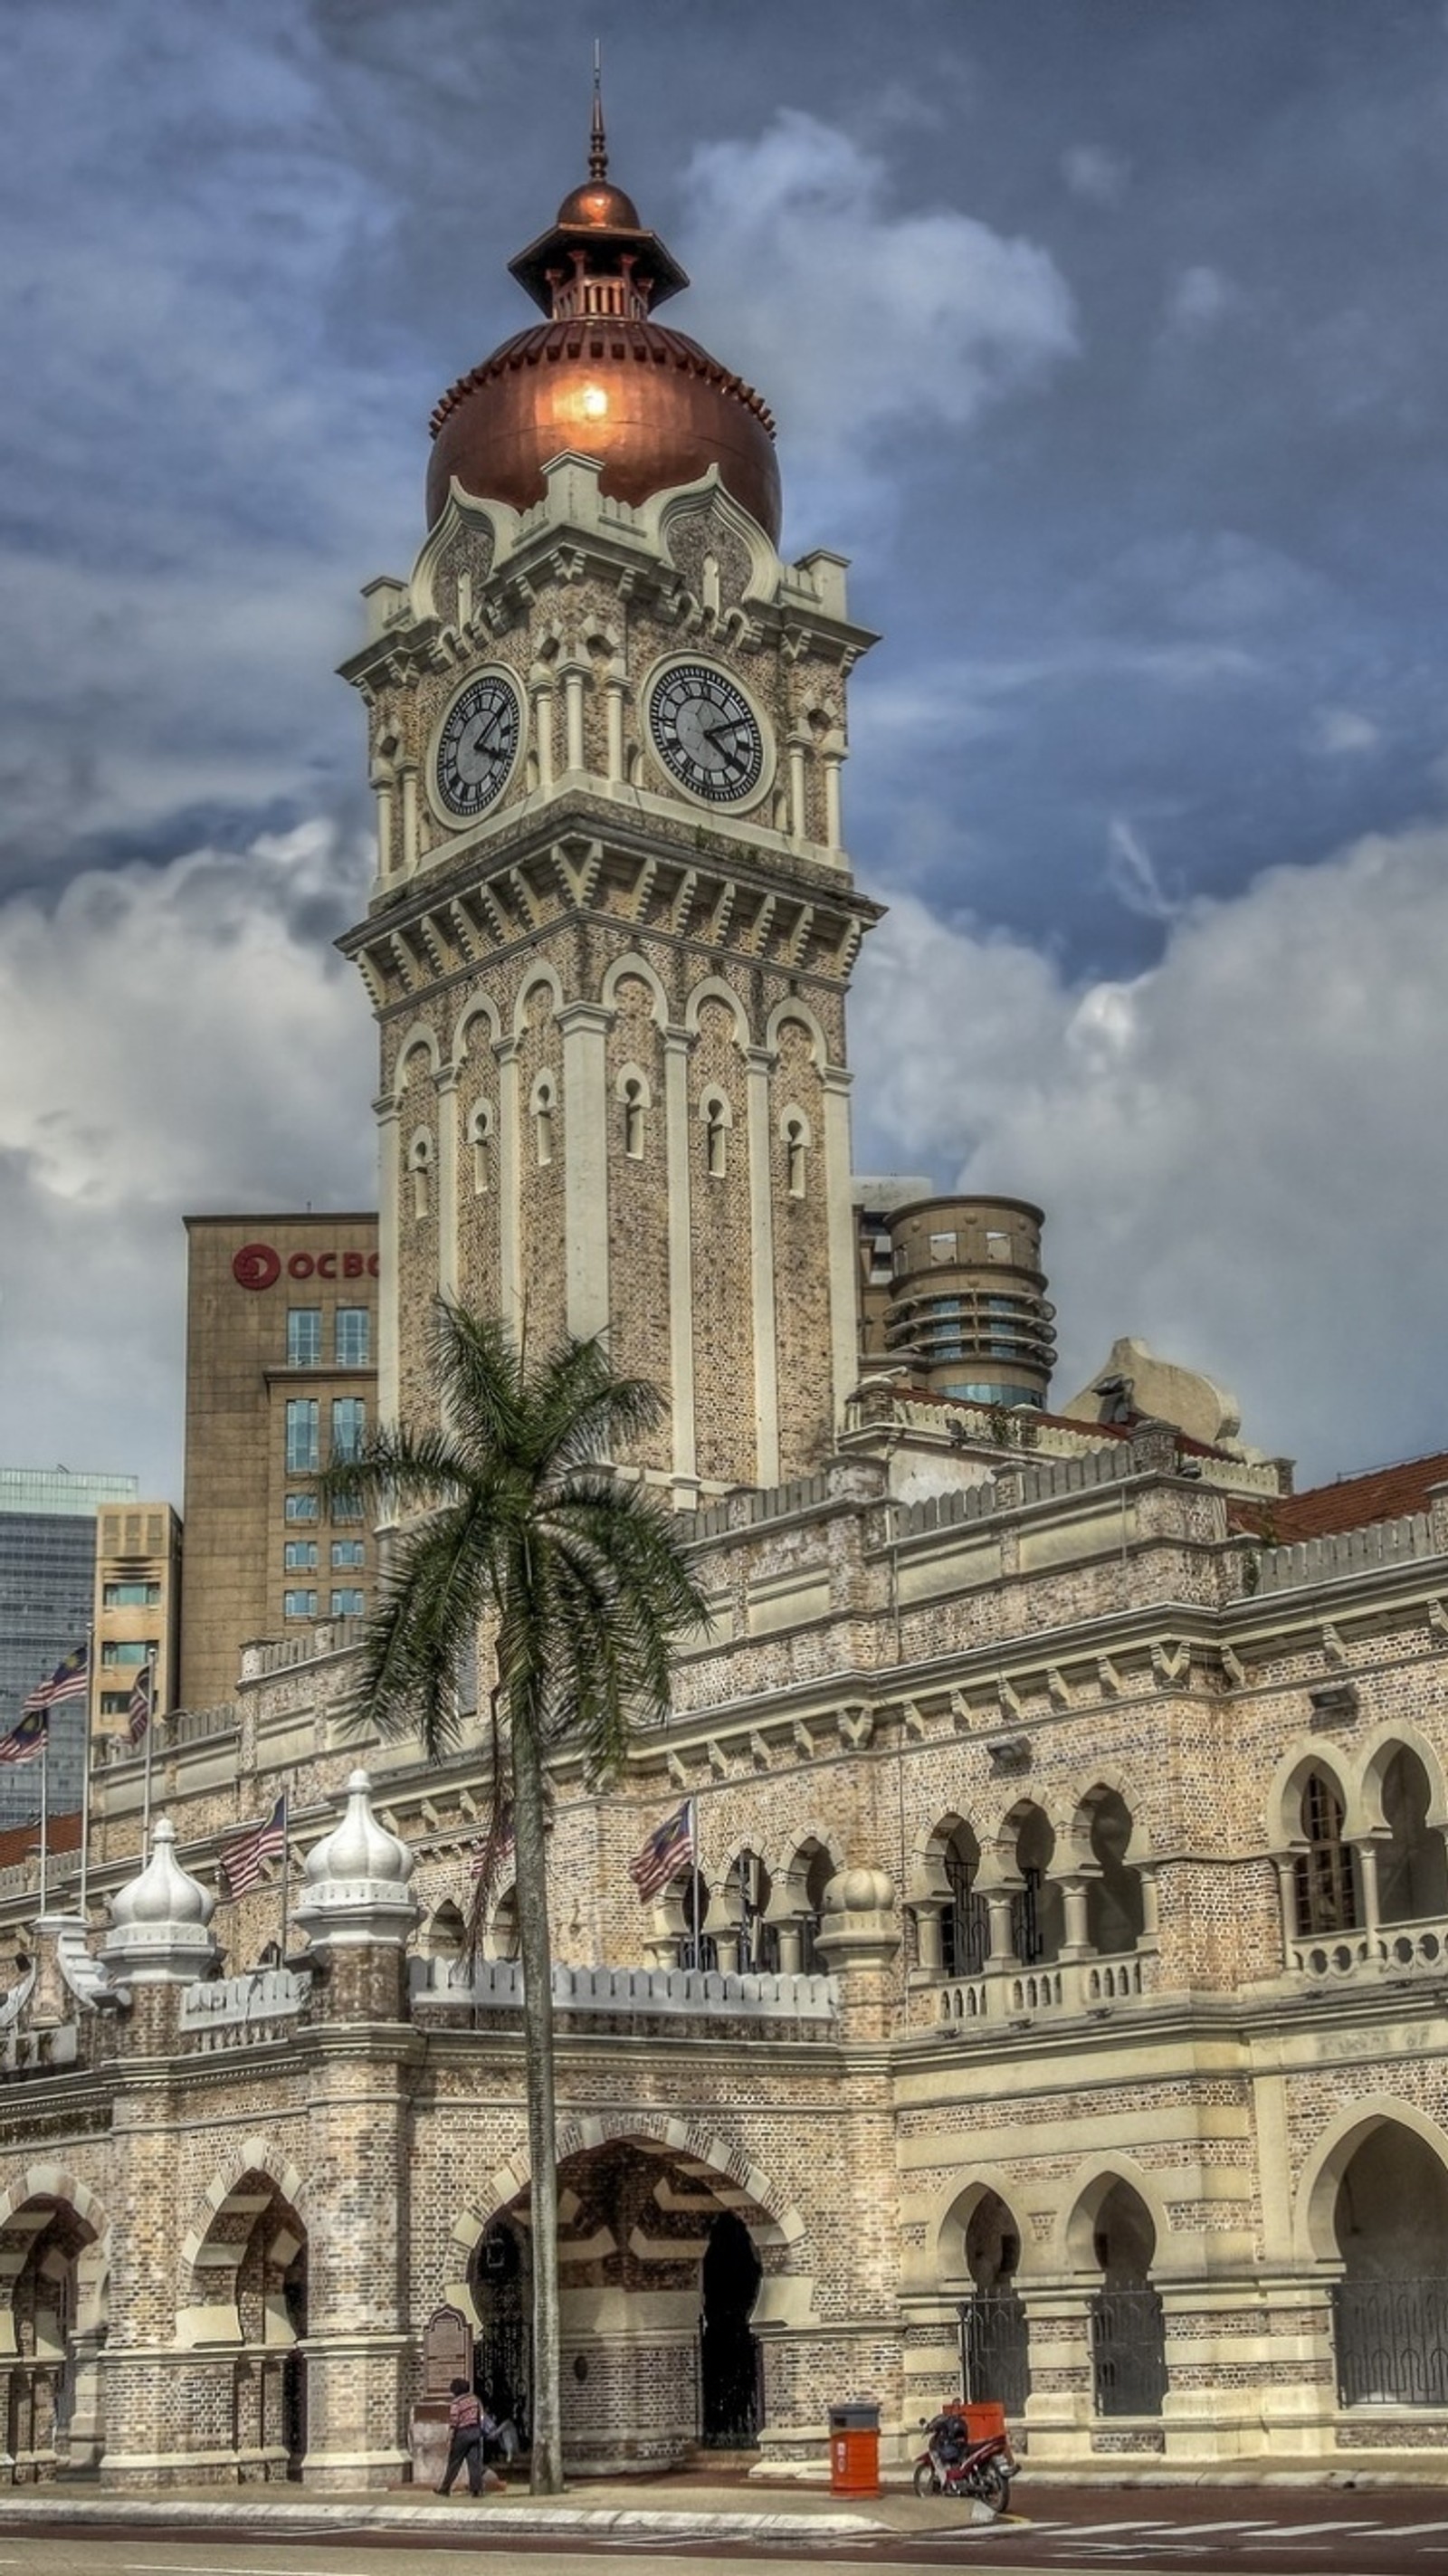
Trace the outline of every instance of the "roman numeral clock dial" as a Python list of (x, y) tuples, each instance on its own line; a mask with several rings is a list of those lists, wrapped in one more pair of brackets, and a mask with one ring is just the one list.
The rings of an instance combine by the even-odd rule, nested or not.
[(522, 703), (511, 677), (495, 671), (477, 676), (453, 702), (442, 721), (431, 767), (435, 800), (447, 815), (469, 821), (477, 819), (497, 801), (513, 772), (522, 738)]
[(733, 678), (706, 663), (691, 661), (671, 664), (655, 677), (647, 691), (647, 723), (653, 749), (669, 777), (690, 794), (712, 804), (742, 804), (754, 798), (764, 781), (766, 754), (764, 725)]

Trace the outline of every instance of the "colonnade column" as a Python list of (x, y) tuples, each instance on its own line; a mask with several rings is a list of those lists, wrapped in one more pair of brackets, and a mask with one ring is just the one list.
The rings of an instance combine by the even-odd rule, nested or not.
[(669, 1026), (663, 1034), (668, 1223), (670, 1383), (672, 1417), (672, 1462), (676, 1488), (685, 1484), (692, 1490), (686, 1495), (676, 1493), (676, 1503), (693, 1499), (697, 1486), (689, 1122), (687, 1071), (692, 1042), (686, 1030)]
[(770, 1488), (780, 1482), (777, 1355), (772, 1207), (772, 1166), (769, 1083), (777, 1059), (771, 1050), (751, 1046), (745, 1051), (751, 1219), (753, 1353), (757, 1432), (756, 1475), (759, 1485)]
[(556, 1016), (562, 1036), (565, 1146), (566, 1314), (568, 1332), (582, 1340), (606, 1332), (609, 1320), (609, 1288), (606, 1037), (613, 1015), (601, 1005), (582, 1001), (566, 1005)]
[(851, 1077), (843, 1067), (826, 1066), (822, 1072), (824, 1169), (826, 1186), (833, 1389), (833, 1429), (838, 1432), (843, 1423), (845, 1407), (860, 1378), (859, 1333), (857, 1310), (856, 1250), (852, 1189), (849, 1101)]
[(457, 1110), (458, 1074), (456, 1068), (446, 1064), (436, 1078), (438, 1130), (438, 1292), (444, 1300), (455, 1304), (459, 1291), (458, 1250), (458, 1155)]
[(390, 1425), (398, 1420), (400, 1388), (399, 1321), (399, 1240), (398, 1217), (399, 1175), (399, 1107), (395, 1100), (385, 1094), (373, 1102), (378, 1132), (379, 1273), (378, 1284), (378, 1375), (377, 1398), (379, 1420)]
[(498, 1041), (493, 1049), (498, 1063), (498, 1116), (499, 1264), (500, 1304), (503, 1323), (516, 1335), (520, 1326), (522, 1306), (520, 1133), (519, 1128), (519, 1038), (514, 1036)]

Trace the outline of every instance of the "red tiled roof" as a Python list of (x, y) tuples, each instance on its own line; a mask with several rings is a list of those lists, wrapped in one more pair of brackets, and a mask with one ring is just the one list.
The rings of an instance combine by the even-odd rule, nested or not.
[(1271, 1544), (1288, 1544), (1319, 1536), (1334, 1534), (1427, 1511), (1431, 1488), (1448, 1482), (1448, 1453), (1442, 1452), (1340, 1479), (1332, 1483), (1258, 1505), (1238, 1497), (1229, 1506), (1229, 1517), (1235, 1527), (1254, 1530)]
[[(0, 1831), (0, 1867), (16, 1866), (39, 1850), (40, 1830), (38, 1821)], [(47, 1849), (53, 1855), (79, 1849), (81, 1835), (81, 1813), (77, 1810), (49, 1817), (47, 1827)]]

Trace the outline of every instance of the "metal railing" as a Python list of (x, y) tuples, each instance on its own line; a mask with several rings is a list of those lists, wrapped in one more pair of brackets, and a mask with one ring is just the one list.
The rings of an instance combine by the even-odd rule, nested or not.
[(1408, 2279), (1344, 2280), (1331, 2285), (1331, 2309), (1339, 2404), (1344, 2407), (1371, 2404), (1440, 2408), (1448, 2405), (1448, 2279), (1417, 2277)]
[(1025, 2307), (1018, 2294), (1008, 2287), (978, 2292), (959, 2307), (962, 2393), (970, 2403), (996, 2402), (1004, 2407), (1008, 2416), (1022, 2416), (1030, 2390), (1029, 2329)]
[(1162, 2298), (1148, 2284), (1132, 2288), (1105, 2288), (1088, 2303), (1094, 2411), (1100, 2417), (1160, 2415), (1168, 2383)]

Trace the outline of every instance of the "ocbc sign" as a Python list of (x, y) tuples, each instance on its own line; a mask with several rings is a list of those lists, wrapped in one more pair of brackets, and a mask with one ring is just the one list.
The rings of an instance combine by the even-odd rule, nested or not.
[(288, 1278), (300, 1282), (315, 1278), (326, 1281), (378, 1278), (380, 1261), (376, 1253), (328, 1250), (315, 1255), (300, 1251), (292, 1253), (285, 1262), (272, 1245), (258, 1242), (243, 1245), (232, 1258), (232, 1275), (238, 1284), (249, 1291), (261, 1291), (273, 1287), (285, 1271)]

